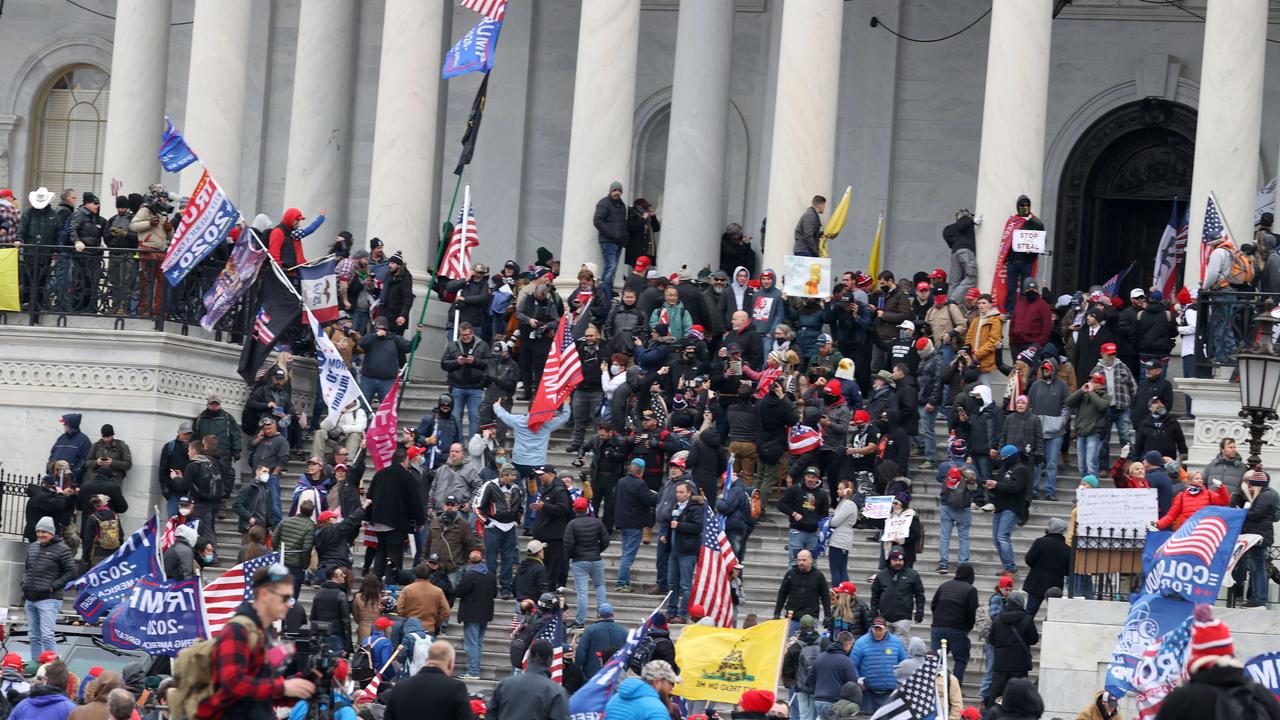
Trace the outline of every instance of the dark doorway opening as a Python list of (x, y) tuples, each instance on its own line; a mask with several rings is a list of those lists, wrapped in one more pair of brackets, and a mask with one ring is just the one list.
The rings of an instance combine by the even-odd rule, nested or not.
[(1156, 251), (1176, 198), (1180, 217), (1191, 190), (1196, 114), (1191, 108), (1161, 99), (1147, 99), (1119, 107), (1093, 124), (1080, 138), (1068, 159), (1061, 181), (1055, 232), (1053, 288), (1064, 293), (1102, 283), (1133, 264), (1121, 287), (1124, 297), (1134, 287), (1150, 287)]

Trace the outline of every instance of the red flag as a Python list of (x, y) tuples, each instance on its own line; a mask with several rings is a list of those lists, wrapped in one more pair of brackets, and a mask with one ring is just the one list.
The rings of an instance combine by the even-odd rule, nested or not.
[(396, 449), (397, 435), (397, 398), (400, 387), (400, 379), (397, 378), (388, 394), (383, 397), (366, 434), (366, 449), (374, 465), (375, 471), (381, 470), (390, 464), (392, 455)]
[[(552, 345), (547, 357), (540, 385), (531, 406), (527, 422), (530, 430), (535, 432), (545, 422), (553, 417), (583, 378), (581, 363), (573, 337), (568, 325), (567, 315), (560, 318)], [(586, 311), (585, 305), (582, 312)]]

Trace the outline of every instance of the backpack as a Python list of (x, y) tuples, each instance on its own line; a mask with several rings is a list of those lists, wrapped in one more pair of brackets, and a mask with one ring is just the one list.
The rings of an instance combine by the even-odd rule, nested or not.
[(362, 687), (368, 684), (376, 674), (378, 669), (374, 662), (371, 645), (363, 645), (355, 649), (350, 664), (350, 676), (357, 685)]
[[(170, 691), (169, 700), (170, 713), (173, 720), (195, 720), (198, 706), (209, 698), (217, 691), (213, 679), (212, 659), (218, 636), (197, 642), (180, 651), (174, 662), (174, 683)], [(242, 626), (248, 634), (250, 648), (262, 643), (262, 634), (253, 620), (245, 616), (236, 615), (228, 621)]]
[(1247, 285), (1253, 281), (1255, 273), (1252, 259), (1232, 246), (1229, 250), (1231, 257), (1231, 263), (1227, 278), (1227, 283), (1232, 286)]
[(757, 519), (762, 515), (763, 509), (759, 489), (751, 489), (749, 498), (750, 515), (753, 520)]
[(647, 635), (640, 642), (632, 653), (628, 661), (628, 669), (637, 674), (641, 673), (643, 668), (652, 658), (657, 645), (657, 641), (653, 636)]
[(196, 500), (209, 501), (221, 500), (222, 496), (222, 479), (221, 472), (213, 466), (213, 462), (207, 459), (196, 459), (200, 467), (199, 475), (192, 483)]
[(813, 693), (815, 680), (813, 671), (821, 651), (819, 643), (815, 642), (811, 644), (802, 645), (799, 651), (796, 675), (796, 684), (795, 689), (800, 692)]
[(1215, 687), (1215, 717), (1229, 717), (1235, 720), (1268, 720), (1271, 716), (1268, 710), (1270, 702), (1266, 697), (1271, 694), (1265, 687), (1255, 682), (1227, 687)]
[(98, 520), (98, 532), (96, 541), (99, 547), (105, 550), (114, 550), (120, 547), (122, 534), (118, 516), (113, 513), (111, 517)]

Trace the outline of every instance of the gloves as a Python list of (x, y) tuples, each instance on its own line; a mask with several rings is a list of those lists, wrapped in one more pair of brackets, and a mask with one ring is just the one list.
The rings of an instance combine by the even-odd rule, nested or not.
[(1123, 459), (1128, 459), (1130, 456), (1130, 448), (1131, 450), (1129, 443), (1122, 446), (1120, 453), (1120, 457)]
[(917, 612), (914, 618), (914, 622), (918, 624), (923, 622), (924, 617), (922, 612)]
[(1210, 481), (1210, 487), (1216, 490), (1222, 488), (1222, 483), (1220, 479), (1215, 478)]
[(86, 246), (83, 241), (77, 240), (74, 245), (76, 252), (80, 253), (84, 252)]
[(1247, 510), (1251, 508), (1252, 504), (1252, 502), (1245, 502), (1242, 508)]

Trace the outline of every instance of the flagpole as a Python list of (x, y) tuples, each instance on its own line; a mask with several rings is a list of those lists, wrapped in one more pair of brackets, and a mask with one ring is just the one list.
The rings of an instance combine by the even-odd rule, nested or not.
[[(432, 293), (435, 289), (439, 272), (447, 246), (445, 239), (447, 234), (445, 229), (449, 226), (462, 181), (462, 175), (458, 174), (448, 213), (444, 222), (441, 227), (441, 234), (439, 239), (437, 256), (434, 271), (429, 271), (429, 275), (427, 293), (423, 301), (417, 324), (422, 325), (425, 321), (425, 317)], [(406, 362), (404, 376), (405, 380), (409, 377), (408, 370), (412, 367), (416, 354), (417, 348), (421, 341), (415, 343)], [(402, 392), (397, 399), (397, 406), (403, 394)]]
[(940, 720), (949, 720), (949, 677), (947, 665), (948, 641), (945, 637), (940, 640), (940, 648), (939, 652), (941, 669), (941, 673), (943, 677), (943, 693)]

